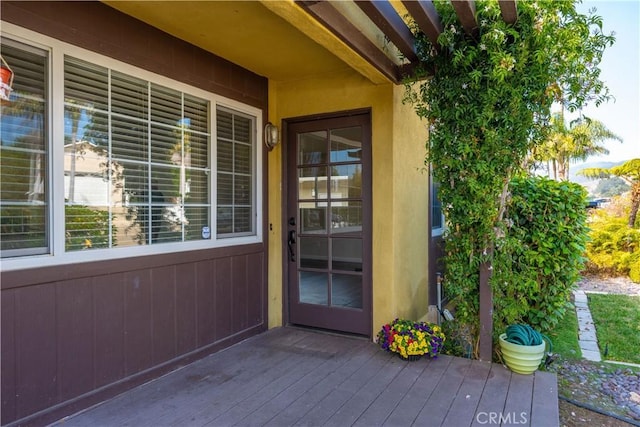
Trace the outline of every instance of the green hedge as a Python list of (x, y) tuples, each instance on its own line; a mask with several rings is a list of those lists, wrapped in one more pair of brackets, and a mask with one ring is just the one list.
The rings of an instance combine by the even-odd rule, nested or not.
[(509, 323), (527, 323), (540, 330), (547, 331), (553, 328), (571, 306), (570, 297), (580, 276), (585, 261), (584, 254), (587, 235), (585, 202), (586, 193), (582, 186), (568, 182), (558, 182), (542, 177), (525, 177), (512, 180), (510, 187), (511, 196), (505, 221), (505, 237), (499, 240), (496, 248), (491, 282), (494, 296), (494, 334), (502, 333)]

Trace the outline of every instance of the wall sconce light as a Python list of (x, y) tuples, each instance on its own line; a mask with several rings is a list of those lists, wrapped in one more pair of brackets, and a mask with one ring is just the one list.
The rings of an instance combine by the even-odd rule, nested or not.
[(279, 130), (276, 125), (272, 124), (271, 122), (267, 122), (264, 128), (264, 142), (269, 151), (270, 151), (278, 144), (279, 140)]

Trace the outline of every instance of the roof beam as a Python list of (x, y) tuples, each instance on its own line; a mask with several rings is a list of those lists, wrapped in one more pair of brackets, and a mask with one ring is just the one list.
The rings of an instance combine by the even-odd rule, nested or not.
[(517, 20), (517, 11), (516, 0), (499, 0), (499, 4), (501, 11), (502, 16), (505, 23), (513, 25)]
[(390, 59), (371, 41), (363, 34), (344, 16), (327, 1), (316, 1), (312, 0), (304, 1), (297, 0), (296, 3), (312, 16), (326, 28), (351, 48), (393, 82), (398, 84), (401, 80), (398, 68), (394, 62)]
[(436, 50), (440, 50), (440, 47), (438, 43), (438, 36), (443, 32), (443, 27), (439, 16), (431, 0), (402, 0), (402, 3), (413, 18), (420, 29), (428, 38), (432, 45)]
[(386, 0), (356, 0), (355, 3), (402, 53), (409, 62), (414, 62), (418, 60), (415, 48), (415, 38), (408, 27), (390, 3)]
[(453, 6), (457, 16), (465, 31), (469, 35), (474, 36), (478, 31), (478, 27), (475, 15), (475, 2), (472, 0), (455, 0), (451, 2)]

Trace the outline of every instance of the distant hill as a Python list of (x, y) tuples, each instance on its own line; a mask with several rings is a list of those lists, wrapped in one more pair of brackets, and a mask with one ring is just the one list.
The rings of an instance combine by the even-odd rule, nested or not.
[(592, 180), (585, 177), (576, 173), (583, 169), (590, 168), (601, 168), (606, 169), (623, 164), (625, 161), (612, 162), (602, 161), (600, 162), (594, 162), (578, 164), (574, 165), (570, 165), (569, 172), (569, 181), (584, 185), (588, 187), (592, 187), (592, 183), (595, 183), (594, 188), (597, 184), (598, 180)]
[(583, 169), (590, 168), (601, 168), (606, 169), (623, 164), (626, 160), (625, 161), (611, 162), (604, 161), (596, 162), (592, 162), (573, 165), (570, 165), (569, 174), (569, 181), (579, 184), (586, 188), (590, 197), (594, 197), (594, 193), (600, 181), (600, 180), (589, 179), (577, 173)]

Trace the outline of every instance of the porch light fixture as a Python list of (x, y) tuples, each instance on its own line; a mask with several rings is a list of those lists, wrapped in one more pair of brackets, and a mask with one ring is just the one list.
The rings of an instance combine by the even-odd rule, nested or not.
[(264, 142), (269, 151), (270, 151), (278, 144), (279, 140), (279, 130), (276, 125), (272, 124), (271, 122), (267, 122), (264, 128)]

